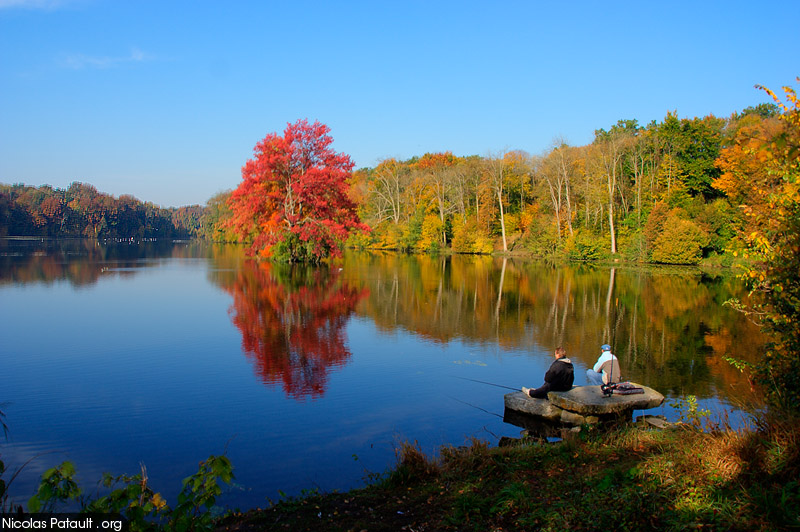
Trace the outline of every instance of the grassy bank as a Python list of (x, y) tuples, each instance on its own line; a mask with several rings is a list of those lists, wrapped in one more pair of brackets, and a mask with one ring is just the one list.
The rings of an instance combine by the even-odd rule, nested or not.
[(412, 444), (398, 450), (398, 466), (376, 483), (360, 490), (285, 500), (267, 509), (229, 516), (220, 523), (219, 530), (339, 530), (343, 531), (526, 530), (752, 530), (761, 531), (790, 530), (800, 528), (800, 428), (796, 420), (770, 419), (749, 430), (703, 432), (685, 425), (665, 431), (632, 426), (608, 434), (586, 431), (557, 444), (522, 440), (505, 447), (491, 447), (478, 441), (465, 448), (444, 448), (437, 460), (425, 456)]

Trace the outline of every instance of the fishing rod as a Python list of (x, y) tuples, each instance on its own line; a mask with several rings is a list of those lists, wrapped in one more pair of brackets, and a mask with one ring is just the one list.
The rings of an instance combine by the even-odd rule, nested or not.
[(514, 388), (489, 382), (473, 379), (462, 377), (454, 377), (456, 378), (469, 381), (485, 384), (490, 385), (497, 387), (515, 391), (519, 391), (521, 389), (517, 388)]

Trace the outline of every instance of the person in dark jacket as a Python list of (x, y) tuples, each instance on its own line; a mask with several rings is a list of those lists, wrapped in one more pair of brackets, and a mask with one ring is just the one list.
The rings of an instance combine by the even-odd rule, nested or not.
[(574, 368), (572, 362), (566, 356), (566, 352), (563, 347), (559, 347), (554, 351), (555, 360), (551, 365), (544, 377), (545, 382), (540, 388), (531, 389), (522, 386), (522, 391), (531, 398), (546, 398), (548, 391), (567, 391), (571, 389), (574, 379)]

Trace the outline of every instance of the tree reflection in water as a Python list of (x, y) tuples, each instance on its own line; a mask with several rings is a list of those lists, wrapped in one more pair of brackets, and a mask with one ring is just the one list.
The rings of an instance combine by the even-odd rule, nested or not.
[[(132, 276), (136, 269), (155, 265), (158, 259), (165, 259), (195, 256), (198, 251), (198, 243), (176, 243), (171, 240), (154, 241), (124, 240), (101, 241), (88, 239), (55, 239), (18, 237), (11, 239), (0, 238), (0, 286), (11, 284), (29, 284), (34, 283), (49, 284), (66, 279), (74, 287), (94, 285), (103, 275), (112, 273), (121, 276)], [(141, 261), (145, 256), (150, 260)]]
[(629, 264), (611, 268), (589, 264), (548, 264), (510, 258), (459, 256), (411, 256), (384, 253), (360, 254), (345, 255), (344, 271), (370, 288), (369, 298), (357, 309), (382, 331), (408, 330), (428, 340), (444, 344), (456, 339), (469, 344), (535, 353), (565, 346), (572, 360), (583, 368), (591, 367), (598, 358), (600, 344), (609, 343), (622, 362), (624, 378), (644, 383), (668, 395), (692, 394), (702, 398), (719, 397), (737, 403), (754, 398), (746, 377), (724, 360), (726, 356), (754, 363), (764, 343), (757, 326), (724, 302), (732, 297), (747, 298), (741, 282), (728, 272), (705, 272), (697, 268), (645, 267)]
[(266, 384), (273, 385), (281, 382), (288, 395), (298, 398), (324, 395), (330, 369), (344, 365), (351, 356), (347, 343), (345, 327), (358, 302), (368, 294), (368, 290), (352, 286), (342, 279), (339, 271), (324, 267), (294, 266), (247, 261), (230, 277), (220, 277), (221, 286), (234, 298), (229, 311), (232, 321), (241, 332), (243, 350), (253, 364), (257, 374)]
[(582, 369), (595, 363), (600, 343), (609, 343), (622, 361), (624, 376), (674, 396), (693, 394), (701, 398), (716, 397), (737, 403), (754, 395), (748, 379), (726, 361), (726, 356), (755, 363), (765, 343), (755, 324), (723, 302), (731, 298), (747, 299), (745, 286), (729, 272), (674, 267), (660, 268), (621, 264), (612, 268), (589, 264), (546, 264), (517, 259), (482, 256), (443, 256), (348, 252), (335, 268), (258, 264), (245, 258), (241, 246), (162, 242), (126, 242), (102, 244), (94, 241), (0, 240), (0, 286), (67, 283), (74, 287), (88, 287), (103, 279), (129, 277), (177, 259), (209, 259), (209, 280), (233, 296), (230, 316), (242, 335), (242, 346), (264, 383), (281, 383), (290, 396), (301, 397), (323, 395), (331, 367), (345, 364), (351, 357), (344, 328), (352, 313), (374, 325), (378, 334), (412, 335), (434, 344), (464, 343), (481, 352), (526, 351), (533, 357), (561, 345)]

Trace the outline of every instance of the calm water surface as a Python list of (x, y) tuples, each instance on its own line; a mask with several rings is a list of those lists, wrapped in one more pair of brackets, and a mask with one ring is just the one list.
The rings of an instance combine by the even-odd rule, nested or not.
[(625, 378), (656, 388), (668, 397), (665, 405), (650, 412), (677, 419), (671, 400), (691, 393), (716, 414), (732, 410), (737, 424), (737, 407), (753, 399), (748, 384), (722, 357), (756, 359), (762, 341), (755, 327), (722, 303), (742, 290), (735, 278), (691, 269), (654, 270), (584, 266), (552, 267), (527, 261), (481, 257), (442, 258), (350, 253), (332, 267), (311, 268), (253, 264), (234, 246), (210, 246), (189, 242), (109, 244), (4, 240), (0, 242), (0, 398), (10, 431), (0, 453), (10, 472), (30, 460), (10, 489), (17, 502), (27, 501), (43, 471), (67, 459), (76, 464), (81, 485), (90, 492), (104, 472), (136, 474), (144, 463), (153, 487), (174, 503), (181, 479), (197, 471), (197, 463), (212, 454), (227, 453), (235, 467), (236, 482), (219, 501), (226, 507), (248, 509), (306, 489), (347, 490), (393, 465), (398, 441), (416, 441), (428, 453), (475, 438), (495, 443), (500, 436), (519, 436), (520, 429), (502, 421), (504, 389), (477, 381), (512, 387), (540, 385), (554, 347), (564, 345), (576, 367), (576, 384), (585, 384), (585, 369), (595, 363), (601, 343), (610, 343), (622, 362)]

